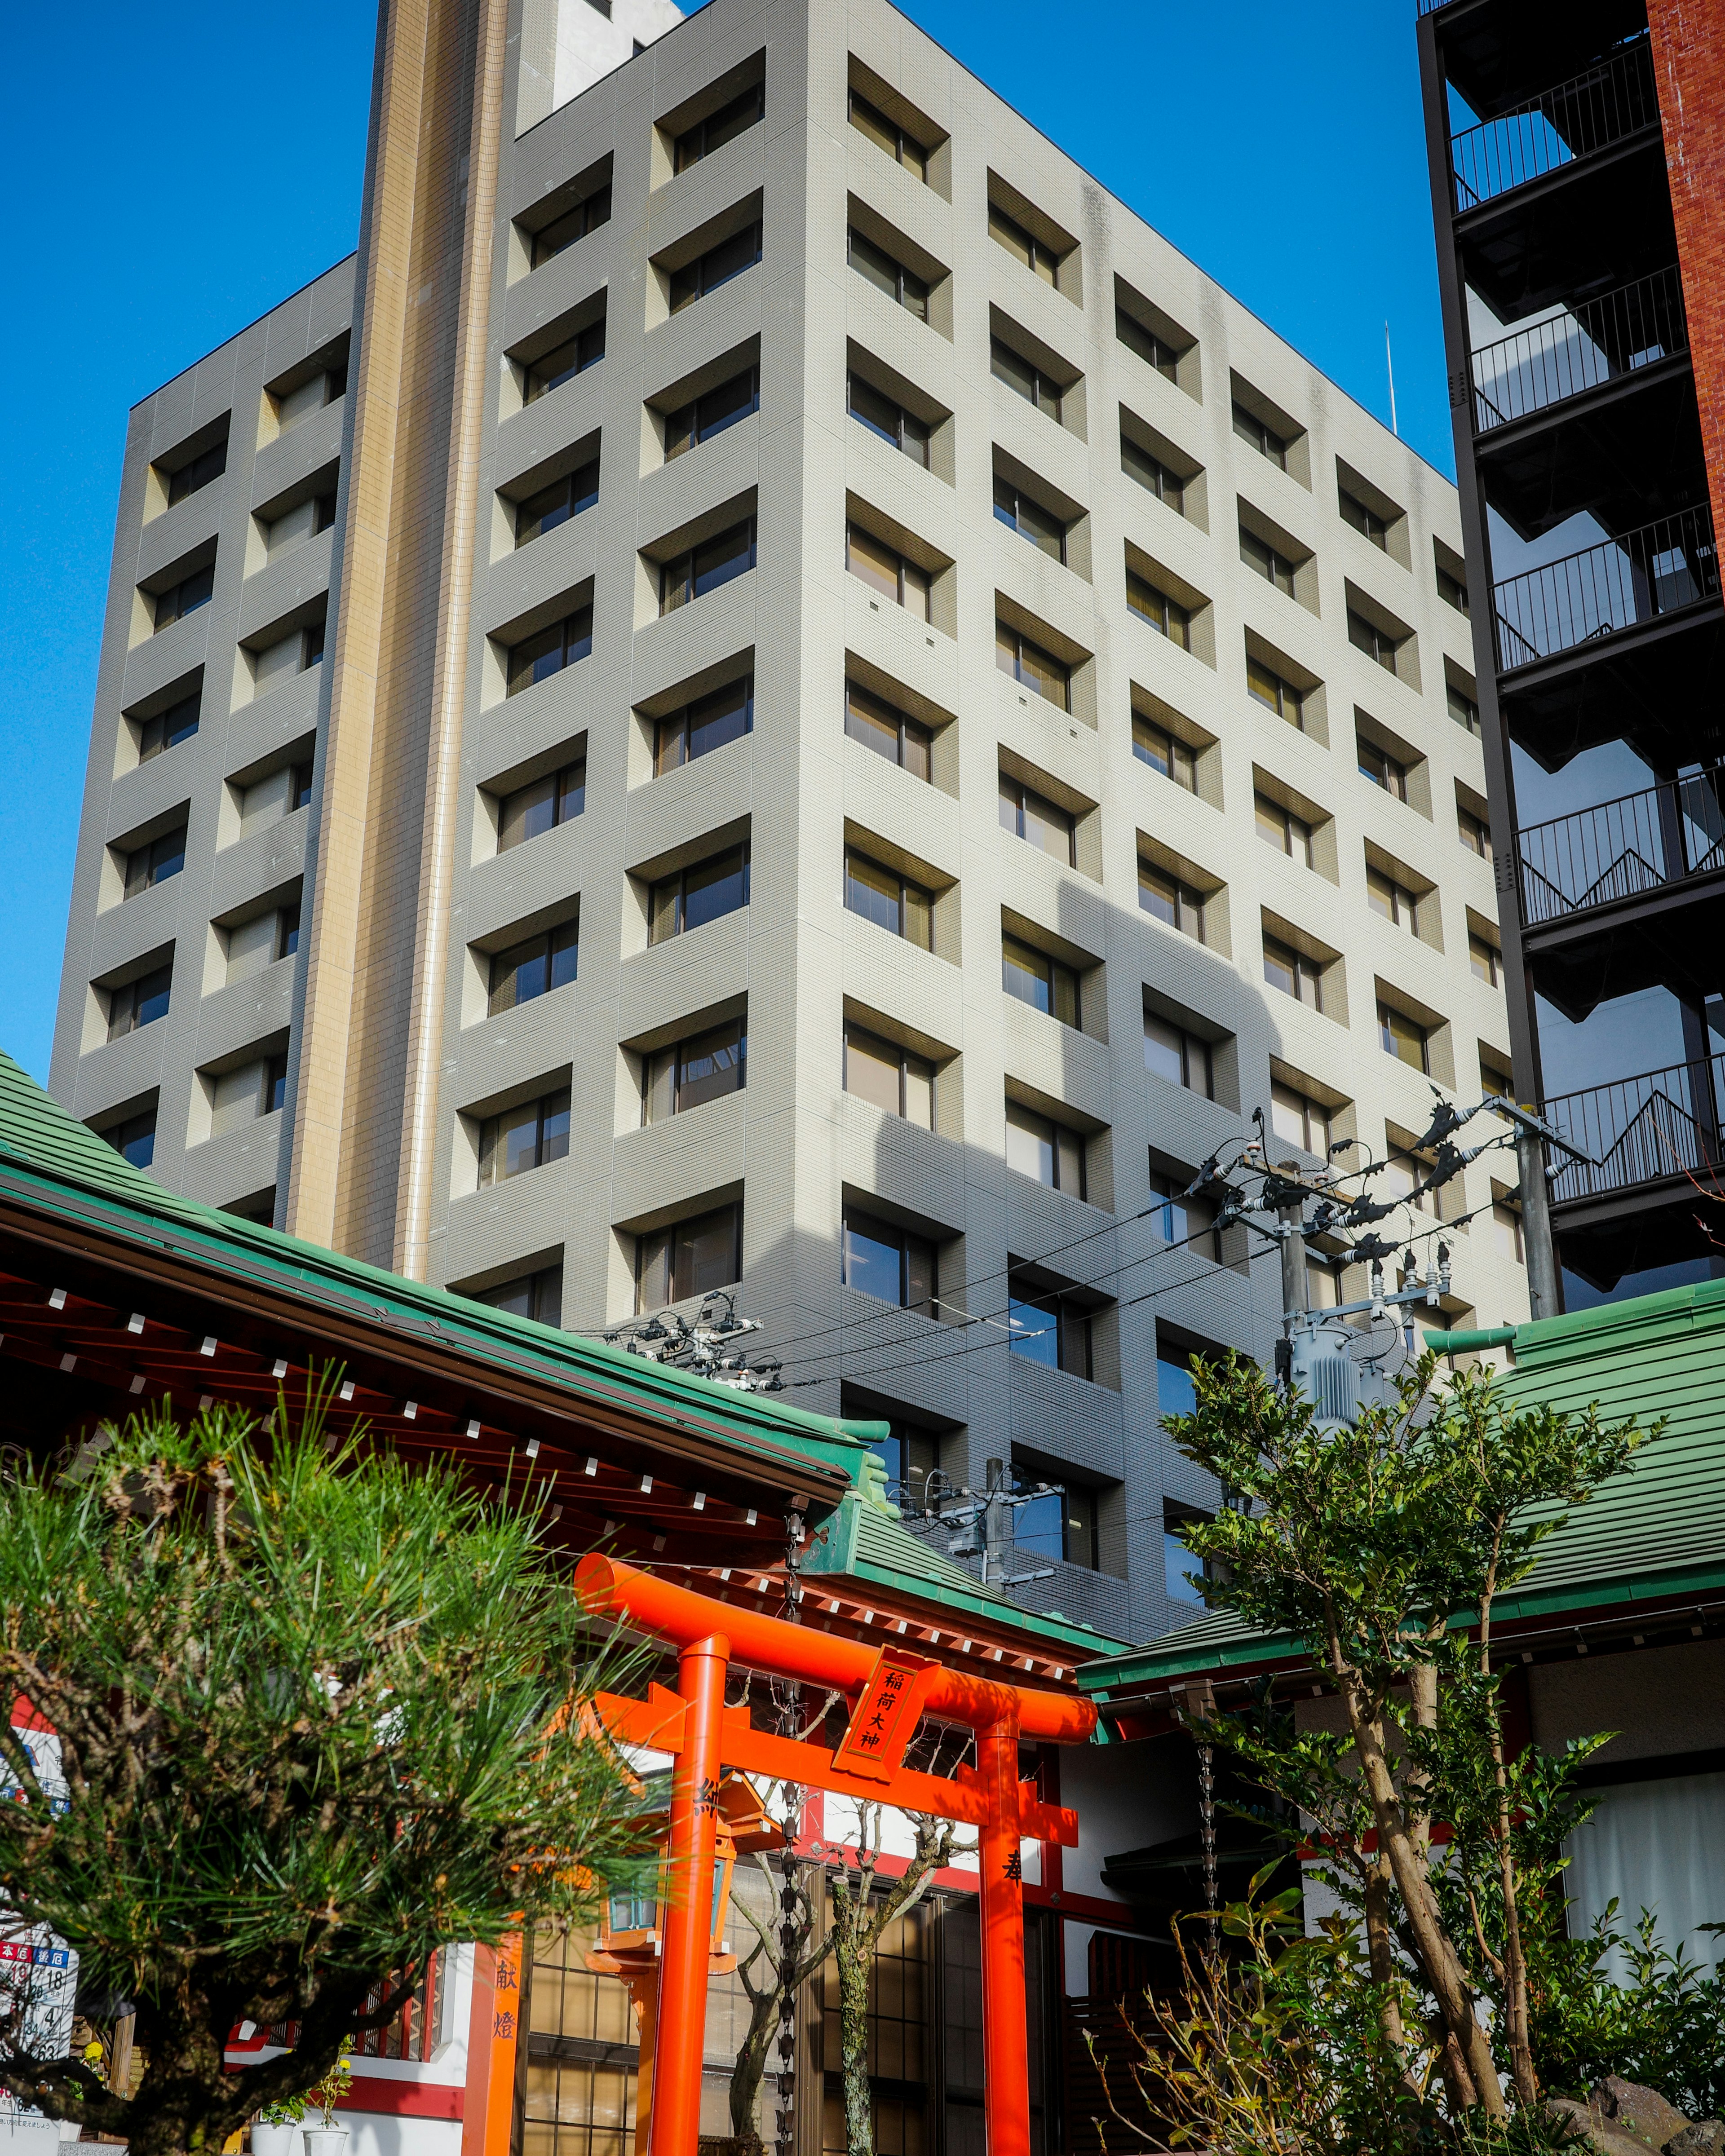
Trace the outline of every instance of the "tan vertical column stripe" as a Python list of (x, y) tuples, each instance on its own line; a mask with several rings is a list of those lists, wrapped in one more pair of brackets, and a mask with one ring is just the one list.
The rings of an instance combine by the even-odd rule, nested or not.
[(294, 1232), (385, 1265), (395, 1260), (410, 1092), (408, 1041), (418, 942), (425, 911), (421, 870), (434, 802), (439, 731), (434, 707), (450, 550), (452, 447), (462, 415), (465, 284), (475, 219), (468, 199), (481, 13), (495, 13), (495, 0), (402, 0), (389, 6), (380, 53), (357, 306), (358, 357), (334, 660), (318, 811), (314, 906), (295, 1084), (295, 1123), (285, 1223)]
[(459, 796), (475, 556), (478, 539), (478, 490), (487, 387), (493, 253), (507, 35), (507, 0), (481, 0), (472, 115), (453, 429), (451, 437), (418, 905), (410, 1011), (393, 1266), (408, 1278), (425, 1278), (439, 1124), (439, 1084), (449, 952), (449, 908)]

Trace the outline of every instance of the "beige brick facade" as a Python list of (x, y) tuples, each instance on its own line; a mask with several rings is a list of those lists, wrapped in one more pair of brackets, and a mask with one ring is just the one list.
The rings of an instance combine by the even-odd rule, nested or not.
[[(341, 451), (330, 409), (254, 447), (266, 388), (348, 330), (354, 266), (343, 264), (134, 414), (54, 1081), (59, 1097), (105, 1126), (153, 1098), (157, 1173), (221, 1204), (274, 1190), (279, 1222), (444, 1283), (481, 1288), (560, 1263), (564, 1325), (595, 1331), (634, 1312), (637, 1238), (740, 1198), (742, 1306), (810, 1407), (901, 1413), (961, 1482), (1003, 1458), (1093, 1492), (1099, 1565), (1061, 1563), (1026, 1596), (1128, 1637), (1163, 1628), (1163, 1505), (1214, 1501), (1158, 1434), (1158, 1347), (1235, 1346), (1267, 1358), (1280, 1301), (1276, 1258), (1231, 1234), (1221, 1263), (1158, 1245), (1153, 1184), (1240, 1144), (1280, 1080), (1375, 1151), (1425, 1127), (1429, 1086), (1379, 1045), (1379, 1002), (1426, 1032), (1432, 1076), (1466, 1103), (1477, 1097), (1481, 1047), (1507, 1048), (1501, 992), (1477, 973), (1496, 919), (1491, 864), (1467, 848), (1463, 813), (1484, 817), (1479, 743), (1451, 714), (1471, 693), (1469, 624), (1438, 586), (1461, 547), (1453, 489), (882, 0), (720, 0), (521, 133), (501, 3), (395, 14), (375, 121), (338, 593), (324, 667), (229, 709), (233, 658), (296, 555), (242, 574), (286, 443)], [(841, 1281), (840, 1219), (851, 1204), (937, 1244), (942, 1319), (889, 1306)], [(644, 1126), (643, 1060), (697, 1024), (747, 1015), (747, 1087)], [(1008, 1348), (1009, 1272), (1094, 1291), (1091, 1380)], [(746, 839), (747, 906), (652, 945), (648, 886)], [(476, 1150), (486, 1117), (567, 1086), (568, 1156), (481, 1188)], [(579, 907), (578, 978), (489, 1018), (484, 973), (495, 954)], [(299, 959), (213, 988), (228, 916), (309, 875)], [(932, 1129), (845, 1090), (847, 1022), (937, 1065)], [(752, 732), (655, 778), (655, 722), (742, 672), (753, 675)], [(289, 1112), (202, 1137), (215, 1065), (293, 1038)], [(1522, 1278), (1489, 1210), (1456, 1235), (1452, 1305), (1491, 1323), (1526, 1315)], [(310, 865), (303, 814), (234, 839), (235, 778), (318, 735)], [(753, 569), (661, 616), (658, 565), (745, 516), (757, 520)], [(845, 907), (848, 845), (933, 894), (928, 949)], [(500, 851), (498, 799), (585, 752), (584, 813)], [(136, 587), (216, 535), (215, 598), (187, 621), (139, 639)], [(1045, 1187), (1006, 1165), (1009, 1101), (1077, 1134), (1085, 1194)], [(846, 735), (847, 677), (934, 730), (927, 781)], [(169, 1015), (122, 1040), (103, 1039), (104, 983), (172, 942)], [(1080, 973), (1081, 1027), (1003, 993), (1003, 930)], [(198, 735), (132, 770), (138, 705), (200, 663), (207, 687)], [(668, 460), (666, 412), (757, 366), (759, 412)], [(591, 655), (510, 696), (506, 649), (591, 599)], [(188, 803), (185, 870), (121, 904), (113, 853)], [(226, 476), (150, 519), (151, 472), (228, 411)], [(598, 501), (518, 547), (515, 505), (593, 453)], [(930, 578), (926, 620), (846, 568), (849, 522)], [(674, 312), (671, 282), (695, 256), (759, 218), (760, 262)], [(1025, 785), (1073, 819), (1072, 865), (1001, 827), (1002, 781)], [(763, 117), (678, 172), (672, 139), (764, 80)], [(532, 231), (609, 171), (610, 217), (534, 269)], [(1146, 1066), (1146, 1016), (1208, 1045), (1214, 1097)], [(848, 372), (928, 429), (926, 464), (849, 415)], [(1002, 627), (1070, 669), (1069, 710), (1000, 669)], [(525, 370), (601, 318), (604, 357), (528, 402)], [(913, 312), (846, 259), (853, 228), (929, 288)], [(1266, 983), (1265, 936), (1322, 971), (1321, 1011)], [(1133, 712), (1190, 751), (1189, 787), (1134, 753)], [(1202, 910), (1202, 942), (1143, 909), (1147, 870)], [(847, 116), (856, 90), (926, 152), (902, 163)], [(1129, 573), (1185, 611), (1185, 649), (1127, 603)], [(1248, 662), (1304, 692), (1301, 728), (1248, 692)], [(1064, 561), (1000, 521), (1004, 488), (1033, 527), (1065, 524)], [(544, 104), (546, 19), (528, 9), (536, 65), (523, 115)], [(1417, 932), (1380, 916), (1386, 877), (1416, 903)], [(1009, 248), (1002, 213), (1052, 260), (1046, 279)], [(1491, 1204), (1485, 1162), (1467, 1171), (1467, 1204)], [(1155, 463), (1184, 485), (1178, 511), (1153, 489)], [(1276, 809), (1297, 819), (1282, 852), (1264, 837)], [(1275, 461), (1245, 437), (1255, 423), (1286, 442)]]

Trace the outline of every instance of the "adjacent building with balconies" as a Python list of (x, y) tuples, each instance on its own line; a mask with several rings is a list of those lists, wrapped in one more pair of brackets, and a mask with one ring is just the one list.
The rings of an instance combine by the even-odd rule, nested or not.
[(1717, 1274), (1725, 1256), (1721, 1137), (1725, 1110), (1725, 630), (1714, 531), (1722, 492), (1720, 272), (1725, 228), (1725, 141), (1717, 19), (1651, 0), (1531, 9), (1517, 0), (1425, 0), (1419, 28), (1438, 247), (1516, 1082), (1583, 1156), (1552, 1151), (1550, 1196), (1561, 1299), (1569, 1309)]

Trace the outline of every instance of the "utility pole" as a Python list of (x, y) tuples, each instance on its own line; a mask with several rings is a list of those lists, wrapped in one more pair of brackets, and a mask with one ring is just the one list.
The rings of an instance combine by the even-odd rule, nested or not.
[[(1277, 1208), (1278, 1230), (1284, 1322), (1309, 1309), (1309, 1281), (1303, 1233), (1305, 1201), (1304, 1194)], [(1283, 1173), (1291, 1173), (1291, 1164), (1281, 1169)]]
[(998, 1584), (1004, 1580), (1009, 1568), (1009, 1553), (1015, 1542), (1011, 1508), (1004, 1502), (1004, 1465), (999, 1459), (985, 1461), (985, 1486), (988, 1495), (983, 1516), (984, 1537), (983, 1578), (986, 1584)]
[(1522, 1237), (1531, 1314), (1534, 1320), (1556, 1316), (1560, 1309), (1557, 1270), (1549, 1217), (1549, 1197), (1543, 1140), (1537, 1127), (1517, 1120), (1516, 1148), (1521, 1196)]
[(1548, 1145), (1584, 1168), (1599, 1164), (1535, 1111), (1504, 1099), (1489, 1098), (1487, 1106), (1514, 1127), (1521, 1196), (1523, 1249), (1532, 1317), (1536, 1320), (1557, 1316), (1561, 1307), (1558, 1277), (1551, 1229), (1545, 1147)]

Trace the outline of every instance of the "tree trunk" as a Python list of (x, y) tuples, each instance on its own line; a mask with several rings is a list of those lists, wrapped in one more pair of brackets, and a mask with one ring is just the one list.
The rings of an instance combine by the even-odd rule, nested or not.
[(1444, 2022), (1446, 2074), (1463, 2108), (1480, 2101), (1491, 2117), (1506, 2116), (1507, 2109), (1486, 2035), (1476, 2019), (1473, 1994), (1431, 1894), (1428, 1871), (1410, 1836), (1387, 1758), (1382, 1725), (1370, 1717), (1353, 1672), (1337, 1667), (1353, 1739), (1376, 1824), (1380, 1850), (1386, 1854), (1405, 1909), (1409, 1933)]
[(847, 2156), (873, 2156), (872, 2107), (868, 2054), (869, 2012), (869, 1980), (874, 1938), (870, 1930), (860, 1943), (848, 1936), (839, 1936), (835, 1952), (839, 1984), (842, 2070)]
[(750, 2025), (737, 2056), (731, 2083), (729, 2105), (732, 2138), (740, 2141), (753, 2139), (759, 2136), (755, 2115), (771, 2044), (778, 2025), (779, 1991), (777, 1986), (752, 1998)]
[[(1492, 1832), (1497, 1856), (1504, 1922), (1505, 2014), (1513, 2077), (1519, 2104), (1530, 2107), (1539, 2101), (1539, 2084), (1529, 2035), (1527, 1965), (1521, 1930), (1506, 1757), (1497, 1699), (1491, 1701), (1488, 1738), (1494, 1773), (1497, 1802)], [(1480, 1611), (1480, 1674), (1489, 1681), (1491, 1613), (1497, 1571), (1496, 1549)]]
[(1363, 1894), (1364, 1921), (1369, 1970), (1374, 1984), (1380, 1987), (1379, 2020), (1386, 2038), (1404, 2061), (1403, 2080), (1409, 2095), (1417, 2099), (1420, 2091), (1409, 2057), (1408, 2038), (1394, 1986), (1397, 1979), (1391, 1917), (1392, 1873), (1387, 1858), (1381, 1847), (1366, 1876)]

